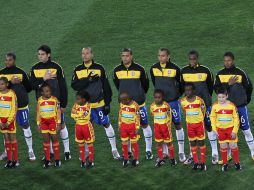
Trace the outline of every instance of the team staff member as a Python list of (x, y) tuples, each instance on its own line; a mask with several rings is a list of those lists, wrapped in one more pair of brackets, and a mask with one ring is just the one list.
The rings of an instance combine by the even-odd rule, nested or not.
[(90, 47), (86, 47), (82, 49), (82, 55), (83, 63), (78, 65), (74, 70), (72, 80), (71, 86), (75, 91), (79, 91), (83, 90), (89, 93), (90, 97), (91, 97), (90, 101), (91, 105), (91, 121), (95, 121), (99, 125), (103, 125), (107, 136), (111, 145), (112, 153), (114, 159), (119, 159), (120, 156), (117, 150), (116, 145), (115, 133), (113, 128), (110, 122), (108, 114), (110, 113), (110, 104), (112, 95), (112, 91), (105, 71), (102, 65), (96, 63), (93, 59), (93, 52)]
[[(38, 99), (41, 95), (40, 86), (45, 82), (47, 82), (50, 86), (52, 90), (52, 95), (58, 98), (58, 99), (60, 103), (61, 113), (61, 126), (60, 135), (64, 146), (65, 160), (67, 160), (71, 159), (69, 145), (69, 137), (67, 128), (64, 119), (65, 121), (64, 114), (66, 109), (68, 97), (67, 85), (62, 67), (57, 63), (51, 60), (51, 51), (50, 47), (46, 45), (43, 45), (38, 48), (38, 56), (39, 62), (37, 63), (31, 68), (29, 80), (33, 90), (35, 90), (36, 94), (36, 99)], [(52, 148), (50, 152), (53, 152)]]
[(195, 88), (195, 94), (200, 97), (204, 100), (206, 106), (205, 125), (206, 129), (208, 133), (208, 138), (210, 142), (212, 150), (212, 163), (217, 165), (218, 161), (218, 160), (217, 138), (215, 132), (212, 131), (211, 124), (209, 117), (211, 111), (212, 101), (213, 85), (214, 81), (213, 76), (209, 68), (205, 66), (201, 65), (200, 65), (198, 60), (199, 56), (198, 52), (194, 50), (193, 50), (189, 52), (188, 57), (189, 61), (189, 65), (186, 66), (182, 68), (181, 75), (181, 80), (182, 86), (183, 88), (186, 82), (190, 83), (190, 82), (194, 84)]
[(175, 126), (176, 130), (176, 136), (178, 141), (179, 153), (179, 158), (180, 162), (184, 162), (186, 159), (186, 157), (184, 153), (184, 132), (182, 127), (181, 126), (181, 112), (179, 100), (178, 100), (182, 93), (181, 92), (180, 80), (181, 76), (181, 72), (179, 67), (170, 60), (170, 53), (168, 49), (166, 48), (161, 48), (158, 52), (158, 58), (159, 62), (156, 63), (151, 67), (150, 72), (151, 78), (155, 89), (159, 89), (163, 91), (164, 93), (164, 100), (169, 103), (170, 106), (172, 110), (172, 120)]
[(152, 132), (151, 128), (148, 123), (148, 116), (147, 109), (145, 105), (146, 94), (148, 90), (149, 86), (149, 80), (145, 71), (143, 67), (133, 61), (133, 54), (131, 49), (129, 48), (124, 48), (121, 53), (121, 55), (122, 63), (115, 67), (113, 76), (113, 80), (116, 87), (119, 92), (120, 95), (122, 91), (123, 92), (128, 92), (131, 97), (132, 97), (134, 101), (138, 103), (140, 107), (141, 125), (142, 126), (146, 144), (146, 158), (150, 160), (151, 159), (153, 158), (152, 152), (151, 147), (152, 149)]
[(4, 68), (0, 70), (0, 75), (1, 77), (5, 77), (8, 79), (9, 83), (9, 88), (10, 88), (15, 92), (17, 97), (18, 107), (16, 118), (17, 123), (22, 127), (27, 146), (28, 146), (28, 152), (29, 160), (33, 161), (36, 159), (32, 146), (32, 134), (29, 123), (29, 107), (28, 109), (29, 99), (28, 94), (32, 89), (30, 84), (26, 73), (20, 68), (16, 66), (16, 55), (13, 53), (7, 53), (5, 59), (5, 68)]
[(234, 59), (234, 54), (231, 52), (226, 52), (224, 55), (224, 68), (222, 69), (217, 73), (214, 88), (216, 92), (221, 86), (225, 86), (227, 88), (228, 92), (228, 99), (236, 105), (240, 119), (240, 127), (243, 132), (245, 136), (245, 139), (247, 143), (250, 150), (252, 159), (254, 160), (254, 141), (252, 133), (250, 129), (250, 125), (248, 115), (248, 111), (247, 106), (251, 100), (252, 91), (253, 89), (251, 81), (243, 70), (235, 66)]

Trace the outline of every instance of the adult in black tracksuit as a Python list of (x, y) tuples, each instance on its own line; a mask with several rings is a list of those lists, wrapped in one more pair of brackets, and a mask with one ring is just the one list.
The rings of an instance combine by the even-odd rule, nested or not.
[[(176, 136), (178, 141), (179, 153), (179, 158), (180, 162), (184, 162), (186, 159), (186, 157), (184, 153), (184, 132), (181, 126), (181, 108), (180, 104), (179, 99), (182, 94), (181, 89), (181, 85), (180, 81), (181, 77), (181, 71), (179, 67), (170, 60), (170, 53), (168, 49), (166, 48), (161, 48), (158, 52), (158, 58), (159, 62), (158, 62), (153, 65), (152, 66), (150, 70), (151, 79), (155, 89), (159, 89), (164, 91), (164, 97), (166, 102), (168, 102), (172, 110), (172, 120), (176, 128)], [(167, 152), (165, 148), (164, 149), (164, 153), (166, 153)]]
[(251, 81), (245, 72), (241, 69), (235, 66), (234, 60), (234, 56), (232, 52), (226, 52), (224, 55), (224, 68), (222, 69), (217, 73), (214, 88), (216, 92), (220, 87), (228, 88), (228, 99), (236, 105), (240, 119), (240, 127), (245, 135), (245, 139), (251, 152), (252, 159), (254, 159), (254, 142), (252, 133), (250, 129), (250, 125), (248, 115), (248, 111), (247, 106), (250, 102), (253, 89)]
[(112, 95), (112, 91), (104, 68), (101, 64), (96, 63), (93, 59), (93, 52), (90, 47), (82, 48), (82, 55), (83, 63), (79, 64), (74, 70), (71, 84), (72, 88), (76, 91), (82, 91), (82, 90), (86, 91), (90, 94), (91, 98), (91, 121), (95, 121), (99, 125), (103, 125), (107, 136), (111, 145), (113, 158), (118, 160), (120, 157), (116, 147), (115, 133), (113, 128), (110, 122), (108, 114), (110, 113), (110, 104)]
[(128, 92), (131, 97), (138, 103), (140, 107), (141, 125), (142, 126), (146, 144), (146, 158), (148, 159), (152, 159), (153, 157), (151, 147), (152, 149), (152, 132), (151, 128), (148, 124), (148, 115), (146, 105), (145, 107), (146, 94), (149, 88), (149, 80), (146, 73), (144, 68), (140, 65), (136, 63), (133, 61), (132, 50), (128, 48), (124, 48), (121, 53), (122, 63), (115, 67), (113, 75), (113, 80), (116, 87), (119, 92), (119, 94), (122, 92)]
[(7, 53), (5, 59), (5, 68), (4, 68), (0, 70), (0, 75), (1, 77), (5, 77), (7, 78), (9, 82), (9, 86), (16, 94), (17, 98), (18, 108), (16, 116), (16, 120), (18, 124), (22, 127), (27, 146), (28, 146), (28, 154), (29, 160), (34, 161), (36, 158), (33, 151), (32, 144), (32, 133), (30, 128), (29, 119), (29, 107), (28, 109), (29, 99), (28, 94), (32, 89), (30, 84), (28, 78), (27, 74), (20, 68), (16, 66), (16, 55), (13, 53)]
[(200, 97), (204, 100), (206, 107), (205, 126), (208, 133), (208, 138), (209, 138), (212, 149), (212, 163), (217, 165), (218, 159), (217, 138), (215, 133), (212, 131), (211, 124), (209, 116), (211, 111), (212, 101), (213, 85), (214, 81), (213, 76), (209, 68), (200, 64), (199, 65), (198, 59), (199, 55), (197, 51), (193, 50), (188, 53), (189, 64), (181, 69), (181, 78), (182, 88), (184, 88), (185, 83), (190, 82), (194, 84), (195, 86), (195, 91), (196, 95)]
[(66, 127), (64, 114), (66, 109), (68, 97), (67, 85), (62, 67), (57, 63), (51, 60), (51, 51), (50, 47), (46, 45), (43, 45), (38, 48), (38, 56), (39, 62), (37, 63), (31, 68), (29, 80), (33, 90), (35, 90), (37, 100), (41, 95), (40, 90), (41, 85), (45, 82), (49, 84), (52, 90), (52, 95), (58, 98), (60, 105), (62, 114), (61, 115), (61, 128), (60, 135), (62, 139), (64, 146), (65, 160), (67, 160), (71, 159), (69, 145), (69, 137), (67, 127)]

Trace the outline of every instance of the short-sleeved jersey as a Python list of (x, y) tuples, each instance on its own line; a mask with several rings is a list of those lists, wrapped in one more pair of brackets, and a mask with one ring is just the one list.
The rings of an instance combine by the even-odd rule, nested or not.
[(228, 103), (226, 105), (222, 105), (217, 102), (214, 103), (212, 107), (212, 112), (211, 110), (210, 118), (213, 130), (216, 131), (216, 128), (228, 128), (233, 127), (233, 132), (236, 133), (238, 132), (240, 122), (236, 106), (231, 102), (229, 100)]
[(160, 106), (158, 106), (153, 102), (150, 107), (150, 111), (153, 117), (154, 123), (155, 124), (167, 124), (171, 125), (172, 119), (171, 109), (168, 103), (166, 102), (162, 102), (164, 103)]
[(72, 109), (71, 116), (76, 122), (76, 124), (81, 125), (85, 125), (90, 123), (91, 115), (91, 107), (90, 103), (86, 103), (85, 105), (81, 105), (75, 104), (74, 105)]
[(60, 106), (59, 102), (57, 98), (53, 96), (52, 96), (48, 99), (44, 99), (41, 97), (39, 97), (37, 105), (37, 124), (39, 124), (41, 119), (43, 118), (44, 119), (55, 118), (57, 122), (57, 123), (61, 123), (61, 112), (59, 110)]
[(13, 122), (16, 116), (17, 108), (17, 100), (15, 92), (11, 90), (10, 90), (6, 93), (1, 93), (0, 91), (0, 117), (3, 118), (7, 118), (7, 123), (9, 124)]
[(137, 128), (141, 127), (140, 126), (140, 122), (139, 105), (134, 101), (129, 105), (125, 105), (121, 103), (120, 102), (119, 117), (119, 126), (123, 123), (127, 124), (131, 124), (135, 123)]
[(196, 98), (193, 102), (189, 102), (186, 97), (182, 98), (180, 102), (183, 110), (185, 111), (186, 118), (186, 122), (191, 124), (195, 123), (199, 123), (204, 121), (204, 115), (203, 111), (205, 108), (205, 104), (202, 98), (196, 96)]

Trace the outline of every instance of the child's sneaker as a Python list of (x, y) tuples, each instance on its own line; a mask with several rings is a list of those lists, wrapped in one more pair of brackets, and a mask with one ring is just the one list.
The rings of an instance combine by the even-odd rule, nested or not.
[(199, 164), (198, 163), (194, 163), (192, 167), (193, 170), (198, 170), (199, 166)]
[(223, 164), (221, 170), (224, 172), (228, 171), (228, 164)]
[(170, 159), (171, 166), (176, 166), (177, 165), (177, 161), (173, 158), (174, 159)]
[(157, 160), (155, 166), (156, 167), (160, 167), (165, 164), (165, 160)]
[(129, 163), (129, 160), (124, 160), (123, 163), (123, 167), (127, 167)]
[(20, 165), (18, 161), (12, 161), (12, 167), (14, 168), (19, 166)]
[(12, 168), (12, 161), (10, 160), (8, 160), (5, 165), (4, 167), (7, 168)]
[(240, 163), (235, 163), (235, 168), (238, 172), (239, 171), (242, 169)]
[(87, 166), (87, 168), (91, 168), (94, 167), (94, 162), (90, 161), (88, 161)]
[(81, 161), (81, 168), (85, 168), (86, 166), (86, 162)]
[(207, 167), (205, 163), (201, 163), (200, 166), (200, 170), (203, 171), (207, 171)]
[(49, 168), (50, 165), (51, 167), (51, 162), (49, 160), (45, 160), (44, 163), (43, 168), (46, 168), (44, 169)]
[(139, 165), (139, 161), (137, 160), (133, 160), (132, 162), (132, 166), (136, 167), (137, 166)]
[(55, 167), (60, 168), (61, 166), (61, 161), (59, 160), (55, 160)]

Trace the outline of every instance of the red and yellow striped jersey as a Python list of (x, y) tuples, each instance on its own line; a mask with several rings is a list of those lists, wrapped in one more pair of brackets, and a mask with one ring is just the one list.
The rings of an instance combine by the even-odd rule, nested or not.
[(164, 103), (160, 106), (158, 106), (153, 102), (150, 107), (150, 111), (153, 117), (154, 123), (155, 124), (169, 124), (171, 127), (172, 117), (171, 109), (168, 103), (166, 102), (162, 102)]
[(136, 128), (139, 128), (140, 126), (140, 120), (139, 105), (134, 101), (129, 105), (125, 105), (121, 103), (120, 102), (119, 117), (119, 125), (120, 127), (121, 123), (131, 124), (135, 123), (136, 124)]
[(5, 118), (7, 118), (7, 124), (9, 124), (13, 122), (16, 118), (17, 106), (17, 100), (15, 92), (11, 90), (10, 90), (6, 93), (1, 93), (0, 91), (0, 117)]
[(182, 98), (180, 101), (183, 110), (184, 110), (186, 118), (186, 122), (191, 124), (195, 123), (199, 123), (204, 121), (205, 113), (205, 104), (202, 98), (196, 96), (195, 100), (193, 102), (189, 102), (186, 97)]
[(41, 97), (39, 97), (37, 105), (37, 123), (39, 126), (41, 118), (45, 119), (54, 118), (59, 125), (61, 122), (61, 115), (60, 106), (59, 102), (57, 98), (53, 96), (52, 96), (48, 99), (44, 99)]
[(80, 106), (82, 105), (74, 104), (74, 105), (72, 109), (71, 116), (76, 122), (76, 124), (83, 125), (88, 124), (90, 123), (91, 111), (91, 107), (90, 103), (85, 103), (87, 104)]
[(226, 105), (222, 105), (217, 102), (214, 103), (212, 107), (212, 110), (210, 116), (211, 123), (213, 131), (216, 131), (216, 128), (228, 128), (233, 127), (233, 132), (236, 133), (238, 132), (240, 122), (239, 117), (236, 106), (231, 102), (229, 100), (227, 104), (226, 102)]

